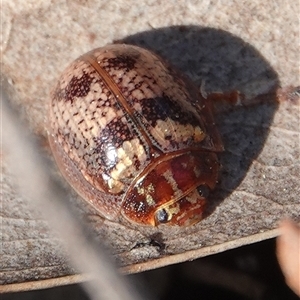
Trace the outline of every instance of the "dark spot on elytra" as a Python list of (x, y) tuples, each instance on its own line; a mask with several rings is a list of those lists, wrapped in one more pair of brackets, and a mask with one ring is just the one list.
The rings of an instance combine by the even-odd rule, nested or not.
[(137, 171), (138, 170), (139, 170), (141, 165), (140, 161), (139, 161), (137, 156), (135, 154), (133, 158), (134, 158), (134, 165)]
[(65, 89), (61, 92), (64, 96), (59, 98), (66, 100), (64, 101), (71, 101), (72, 104), (75, 97), (85, 97), (90, 91), (90, 87), (93, 80), (93, 77), (85, 73), (83, 73), (83, 74), (80, 78), (76, 77), (73, 77), (68, 84)]
[(198, 125), (199, 122), (196, 116), (185, 108), (180, 106), (176, 101), (172, 101), (169, 97), (164, 95), (163, 97), (159, 97), (141, 100), (142, 110), (142, 114), (147, 120), (151, 126), (155, 127), (157, 120), (165, 120), (169, 118), (183, 125), (190, 124), (194, 126)]
[(114, 157), (114, 151), (127, 140), (132, 140), (134, 137), (127, 125), (123, 123), (120, 119), (114, 119), (108, 124), (106, 126), (101, 132), (99, 137), (95, 141), (97, 145), (93, 152), (98, 153), (101, 160), (101, 164), (103, 165), (106, 170), (110, 170), (115, 166), (118, 161), (117, 157)]
[(142, 82), (137, 83), (135, 84), (135, 88), (136, 90), (140, 88), (142, 86)]
[(134, 58), (126, 55), (120, 55), (114, 58), (108, 58), (109, 68), (116, 69), (124, 69), (127, 71), (128, 71), (134, 68), (136, 61)]

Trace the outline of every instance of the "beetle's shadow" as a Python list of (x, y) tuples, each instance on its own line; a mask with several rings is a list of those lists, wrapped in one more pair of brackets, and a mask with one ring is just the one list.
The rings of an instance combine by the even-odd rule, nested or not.
[[(165, 58), (173, 65), (190, 77), (199, 87), (204, 80), (206, 92), (238, 90), (249, 100), (246, 106), (235, 107), (217, 114), (216, 119), (225, 147), (225, 152), (220, 155), (221, 167), (219, 187), (211, 195), (207, 214), (210, 215), (218, 205), (236, 189), (244, 179), (253, 160), (257, 158), (263, 147), (268, 134), (270, 125), (277, 107), (275, 93), (280, 84), (276, 73), (269, 64), (256, 49), (241, 39), (225, 31), (211, 28), (204, 28), (196, 26), (176, 26), (174, 27), (162, 28), (136, 34), (116, 42), (121, 42), (138, 45), (151, 50)], [(263, 97), (261, 102), (254, 100), (255, 96), (264, 94), (268, 91), (268, 97)]]

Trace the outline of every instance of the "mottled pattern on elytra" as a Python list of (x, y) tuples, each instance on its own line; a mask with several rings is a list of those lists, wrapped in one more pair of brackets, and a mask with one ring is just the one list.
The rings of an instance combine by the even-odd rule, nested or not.
[[(203, 124), (206, 120), (203, 111), (207, 111), (197, 89), (191, 86), (159, 58), (150, 52), (133, 46), (113, 45), (98, 49), (84, 55), (71, 64), (61, 76), (52, 96), (50, 115), (50, 133), (53, 141), (66, 157), (63, 168), (68, 168), (69, 181), (75, 186), (81, 175), (92, 186), (91, 193), (81, 182), (81, 193), (87, 197), (105, 216), (117, 214), (109, 212), (109, 202), (115, 196), (114, 207), (123, 202), (122, 198), (139, 174), (154, 160), (158, 161), (163, 155), (177, 151), (188, 151), (198, 149), (213, 149)], [(178, 211), (182, 207), (191, 206), (198, 196), (191, 195), (169, 206), (169, 213), (180, 215)], [(180, 194), (181, 192), (169, 172), (164, 172), (166, 179), (172, 186), (172, 195)], [(157, 200), (151, 197), (151, 193), (145, 193), (147, 205), (154, 208)], [(141, 207), (141, 203), (132, 204), (136, 208)], [(77, 176), (72, 177), (72, 172), (79, 172)], [(138, 190), (141, 195), (146, 191)], [(95, 199), (96, 191), (100, 192)]]
[[(72, 161), (76, 163), (86, 179), (96, 185), (101, 190), (109, 190), (114, 193), (120, 192), (129, 180), (135, 177), (139, 166), (146, 162), (147, 157), (141, 140), (135, 134), (138, 130), (136, 126), (128, 117), (124, 116), (124, 112), (113, 94), (106, 86), (96, 71), (88, 64), (83, 63), (79, 60), (69, 67), (62, 77), (53, 94), (52, 105), (52, 109), (50, 118), (52, 122), (51, 126), (57, 142), (61, 145)], [(76, 70), (75, 71), (72, 77), (72, 70)], [(86, 81), (82, 85), (82, 79)], [(95, 175), (98, 179), (95, 183)], [(86, 87), (89, 82), (89, 88)], [(127, 159), (123, 159), (125, 155)], [(80, 73), (79, 68), (82, 68)]]
[(167, 67), (154, 55), (149, 55), (149, 52), (142, 49), (136, 51), (133, 49), (121, 52), (112, 45), (112, 50), (117, 56), (110, 55), (106, 58), (101, 51), (96, 50), (94, 54), (99, 65), (107, 72), (117, 85), (122, 94), (132, 108), (140, 124), (145, 130), (153, 144), (163, 151), (171, 151), (184, 148), (201, 141), (205, 138), (198, 111), (190, 104), (196, 99), (191, 99), (192, 92), (186, 90), (184, 82), (180, 79), (176, 79)]
[[(96, 50), (88, 54), (96, 59), (101, 68), (106, 71), (118, 86), (122, 94), (129, 104), (135, 117), (139, 124), (135, 124), (116, 98), (118, 97), (104, 81), (96, 70), (83, 57), (74, 62), (63, 74), (54, 93), (52, 104), (52, 126), (57, 142), (61, 144), (65, 151), (78, 166), (85, 178), (91, 182), (96, 175), (98, 188), (115, 193), (124, 191), (126, 185), (136, 176), (140, 168), (150, 162), (149, 149), (153, 146), (164, 151), (171, 151), (200, 142), (205, 136), (200, 126), (199, 118), (194, 108), (187, 102), (188, 94), (182, 85), (177, 84), (156, 56), (132, 49), (128, 52), (121, 53), (112, 46), (110, 51)], [(140, 131), (141, 127), (146, 132), (152, 145), (148, 145)]]

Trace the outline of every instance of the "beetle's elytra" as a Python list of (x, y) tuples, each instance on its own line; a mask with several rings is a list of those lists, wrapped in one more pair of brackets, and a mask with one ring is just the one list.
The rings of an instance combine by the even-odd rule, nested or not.
[(69, 182), (82, 197), (96, 208), (99, 213), (107, 219), (119, 221), (124, 218), (132, 222), (154, 226), (164, 223), (183, 226), (190, 225), (201, 220), (209, 191), (215, 188), (218, 176), (219, 166), (216, 152), (224, 150), (220, 138), (214, 124), (213, 117), (206, 99), (202, 97), (198, 89), (187, 79), (182, 76), (155, 54), (140, 47), (118, 44), (96, 49), (78, 58), (62, 74), (52, 94), (49, 119), (49, 136), (50, 144), (59, 167)]

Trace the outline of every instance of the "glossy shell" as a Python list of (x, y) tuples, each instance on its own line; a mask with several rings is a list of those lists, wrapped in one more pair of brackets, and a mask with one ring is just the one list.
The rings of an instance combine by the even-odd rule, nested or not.
[(118, 221), (124, 218), (131, 222), (154, 226), (162, 223), (184, 226), (192, 224), (201, 220), (209, 190), (214, 189), (217, 181), (219, 166), (216, 152), (223, 149), (209, 106), (194, 85), (188, 80), (180, 75), (159, 57), (151, 52), (135, 46), (118, 44), (96, 49), (80, 57), (69, 66), (61, 76), (52, 94), (49, 119), (49, 136), (50, 144), (59, 167), (73, 188), (105, 218)]

